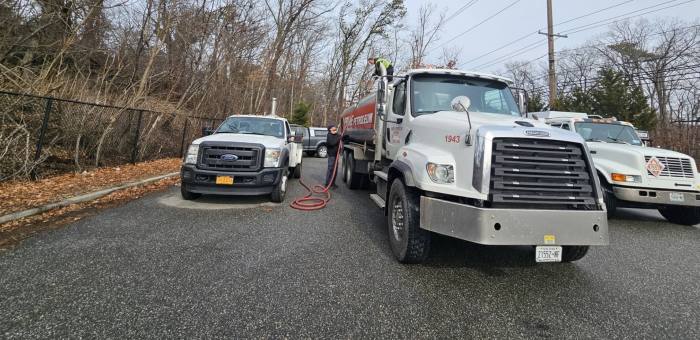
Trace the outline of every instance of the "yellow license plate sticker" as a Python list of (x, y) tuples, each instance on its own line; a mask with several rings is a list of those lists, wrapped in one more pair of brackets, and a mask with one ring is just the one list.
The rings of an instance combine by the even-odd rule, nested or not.
[(232, 176), (217, 176), (216, 179), (216, 184), (219, 185), (232, 185), (234, 182), (234, 180)]
[(551, 245), (556, 244), (556, 239), (555, 235), (544, 235), (544, 244), (547, 245)]

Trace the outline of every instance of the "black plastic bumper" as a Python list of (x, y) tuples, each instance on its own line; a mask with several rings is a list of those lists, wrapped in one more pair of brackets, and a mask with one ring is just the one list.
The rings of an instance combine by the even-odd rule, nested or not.
[[(265, 168), (256, 172), (233, 172), (202, 170), (191, 164), (186, 164), (181, 167), (181, 178), (182, 184), (186, 186), (187, 191), (202, 194), (229, 195), (261, 195), (270, 194), (275, 186), (280, 181), (283, 168)], [(220, 185), (216, 184), (216, 176), (232, 176), (234, 180), (234, 185)]]

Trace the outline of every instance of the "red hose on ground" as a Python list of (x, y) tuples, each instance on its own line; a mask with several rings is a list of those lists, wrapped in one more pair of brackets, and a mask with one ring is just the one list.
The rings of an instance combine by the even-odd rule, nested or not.
[[(290, 207), (298, 210), (307, 211), (319, 210), (325, 208), (331, 197), (329, 190), (330, 186), (335, 182), (331, 180), (327, 187), (319, 184), (318, 184), (311, 187), (303, 182), (303, 172), (299, 182), (308, 192), (305, 196), (296, 198), (290, 203)], [(335, 177), (338, 167), (339, 156), (342, 149), (342, 140), (343, 134), (341, 134), (339, 138), (341, 140), (338, 145), (335, 162), (333, 169), (333, 174), (332, 179)], [(321, 197), (313, 195), (323, 195)]]

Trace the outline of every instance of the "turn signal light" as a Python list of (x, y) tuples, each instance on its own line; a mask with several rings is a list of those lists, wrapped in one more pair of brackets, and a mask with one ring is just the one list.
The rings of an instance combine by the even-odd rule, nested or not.
[(625, 175), (616, 173), (612, 173), (611, 177), (613, 181), (625, 182), (626, 181), (626, 177)]
[(641, 181), (641, 176), (635, 175), (628, 175), (617, 173), (612, 173), (610, 178), (614, 181), (619, 182), (635, 182), (640, 183)]

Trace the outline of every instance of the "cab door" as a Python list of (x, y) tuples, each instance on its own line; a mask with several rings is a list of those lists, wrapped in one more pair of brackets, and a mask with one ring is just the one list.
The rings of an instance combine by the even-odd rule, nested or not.
[(289, 167), (294, 167), (301, 163), (302, 156), (303, 152), (303, 146), (301, 142), (303, 134), (297, 135), (297, 131), (291, 129), (288, 122), (285, 122), (285, 125), (287, 133), (287, 141), (289, 149), (290, 154)]
[(403, 146), (405, 138), (409, 131), (405, 128), (404, 123), (406, 111), (407, 97), (407, 81), (403, 80), (398, 83), (396, 83), (390, 95), (388, 103), (383, 144), (384, 142), (386, 153), (386, 157), (393, 160), (399, 149)]

